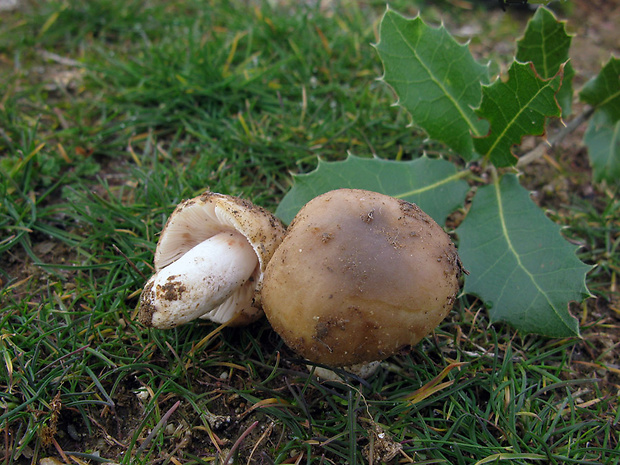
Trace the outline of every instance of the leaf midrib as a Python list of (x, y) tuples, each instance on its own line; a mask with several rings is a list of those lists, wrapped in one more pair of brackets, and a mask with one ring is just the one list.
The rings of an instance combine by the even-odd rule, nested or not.
[[(537, 92), (526, 103), (517, 113), (508, 123), (505, 127), (500, 133), (488, 150), (485, 156), (489, 156), (490, 154), (494, 152), (495, 148), (499, 145), (500, 141), (504, 140), (507, 136), (508, 131), (515, 125), (519, 117), (523, 114), (525, 110), (529, 108), (533, 101), (545, 90), (553, 83), (555, 77), (545, 81), (545, 85), (539, 88)], [(516, 73), (514, 77), (516, 79)]]
[(416, 195), (439, 188), (441, 186), (458, 180), (464, 177), (469, 173), (466, 169), (462, 171), (459, 171), (447, 177), (440, 179), (440, 180), (422, 187), (398, 194), (393, 197), (397, 198), (404, 198), (410, 196)]
[(543, 295), (548, 304), (561, 321), (563, 321), (556, 308), (547, 294), (538, 284), (534, 278), (534, 276), (523, 264), (517, 251), (510, 238), (506, 222), (503, 205), (503, 201), (499, 179), (495, 179), (493, 183), (498, 205), (498, 211), (502, 232), (510, 251), (514, 256), (520, 269), (528, 276), (532, 283), (541, 295)]
[[(432, 73), (430, 68), (426, 65), (418, 54), (415, 48), (413, 48), (397, 24), (390, 18), (395, 29), (398, 33), (405, 44), (411, 51), (418, 61), (426, 71), (431, 80), (439, 87), (451, 103), (457, 110), (472, 132), (477, 136), (481, 136), (481, 135), (475, 125), (465, 113), (457, 101), (448, 91), (439, 80), (438, 81), (433, 73)], [(423, 22), (422, 24), (428, 28)]]

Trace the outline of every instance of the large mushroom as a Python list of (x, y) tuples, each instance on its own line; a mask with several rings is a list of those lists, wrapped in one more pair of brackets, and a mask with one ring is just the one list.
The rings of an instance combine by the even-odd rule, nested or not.
[(350, 189), (339, 189), (319, 196), (304, 206), (289, 226), (286, 236), (268, 264), (263, 284), (262, 301), (267, 318), (289, 347), (310, 361), (334, 367), (343, 367), (381, 360), (417, 343), (444, 319), (452, 307), (458, 291), (461, 266), (456, 249), (449, 237), (438, 224), (414, 204), (370, 191)]
[(198, 318), (206, 318), (218, 323), (241, 325), (254, 321), (263, 315), (260, 303), (260, 294), (266, 265), (284, 236), (284, 227), (270, 212), (240, 198), (208, 192), (200, 196), (180, 203), (169, 218), (161, 234), (154, 257), (155, 274), (149, 279), (142, 293), (138, 318), (145, 325), (163, 329), (172, 328)]

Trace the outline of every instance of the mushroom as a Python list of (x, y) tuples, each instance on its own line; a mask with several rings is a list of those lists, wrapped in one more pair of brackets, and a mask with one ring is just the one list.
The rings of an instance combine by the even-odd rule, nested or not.
[(172, 328), (198, 318), (206, 318), (218, 323), (237, 325), (249, 324), (261, 317), (260, 292), (267, 263), (284, 236), (284, 227), (272, 214), (248, 201), (235, 197), (208, 192), (201, 196), (181, 202), (170, 216), (161, 234), (154, 257), (155, 274), (148, 280), (141, 295), (138, 319), (146, 325), (164, 329)]
[(339, 189), (316, 197), (302, 208), (292, 222), (282, 243), (274, 254), (266, 269), (262, 292), (263, 307), (268, 320), (290, 348), (312, 362), (333, 367), (342, 367), (382, 360), (414, 345), (434, 329), (448, 314), (456, 298), (462, 268), (456, 249), (449, 237), (437, 223), (414, 204), (378, 193), (353, 189)]

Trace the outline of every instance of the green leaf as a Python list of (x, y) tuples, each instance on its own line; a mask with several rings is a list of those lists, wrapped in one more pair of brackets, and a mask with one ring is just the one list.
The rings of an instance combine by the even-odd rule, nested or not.
[(400, 162), (376, 158), (368, 159), (349, 155), (345, 161), (327, 162), (320, 160), (317, 169), (308, 174), (294, 175), (294, 187), (286, 194), (276, 210), (276, 215), (285, 223), (289, 223), (303, 205), (320, 194), (339, 188), (353, 188), (371, 190), (415, 203), (434, 219), (439, 224), (443, 225), (447, 216), (462, 205), (469, 187), (463, 179), (468, 172), (464, 171), (458, 172), (454, 164), (442, 159), (431, 159), (425, 156), (412, 161)]
[(578, 321), (569, 314), (568, 305), (570, 301), (580, 301), (589, 294), (585, 284), (585, 274), (591, 269), (575, 257), (576, 248), (568, 243), (560, 234), (560, 227), (549, 220), (530, 198), (528, 192), (520, 185), (516, 176), (510, 174), (493, 183), (480, 188), (474, 197), (471, 209), (463, 222), (456, 231), (459, 238), (459, 254), (464, 266), (470, 273), (466, 278), (464, 292), (479, 296), (490, 308), (491, 321), (504, 321), (523, 332), (541, 334), (552, 337), (562, 337), (579, 335)]
[(466, 46), (457, 43), (444, 27), (434, 28), (427, 26), (420, 17), (408, 19), (393, 11), (388, 9), (382, 19), (380, 27), (380, 39), (376, 47), (384, 66), (383, 80), (393, 88), (399, 98), (398, 103), (408, 110), (414, 123), (424, 129), (431, 138), (443, 142), (468, 161), (475, 157), (471, 134), (484, 136), (488, 127), (486, 122), (478, 118), (473, 109), (481, 103), (481, 83), (488, 83), (488, 67), (476, 62)]
[(569, 60), (569, 53), (572, 37), (566, 33), (565, 22), (558, 21), (552, 12), (545, 8), (539, 8), (529, 22), (523, 37), (517, 43), (516, 61), (524, 62), (532, 62), (538, 74), (545, 79), (549, 79), (555, 76), (565, 62), (564, 73), (561, 87), (556, 97), (562, 109), (562, 116), (567, 117), (571, 111), (573, 94), (572, 79), (575, 73), (570, 63), (565, 63)]
[(595, 111), (589, 122), (588, 127), (584, 136), (584, 141), (588, 149), (590, 161), (593, 169), (595, 183), (604, 180), (615, 183), (620, 179), (620, 120), (613, 122), (606, 111)]
[(561, 114), (562, 118), (568, 117), (572, 112), (572, 101), (574, 93), (572, 82), (575, 75), (575, 71), (570, 61), (565, 63), (561, 87), (560, 88), (556, 95), (556, 99), (561, 108)]
[(595, 181), (599, 182), (605, 179), (611, 182), (617, 182), (620, 176), (620, 59), (612, 57), (602, 69), (598, 75), (586, 83), (580, 93), (580, 98), (587, 103), (597, 108), (589, 123), (584, 139), (588, 149), (591, 164), (593, 168)]
[(531, 64), (521, 63), (514, 61), (508, 72), (508, 80), (505, 82), (498, 78), (494, 83), (483, 88), (483, 98), (480, 108), (476, 111), (480, 116), (489, 120), (491, 125), (489, 133), (486, 137), (474, 139), (475, 149), (482, 155), (489, 158), (495, 166), (502, 167), (514, 165), (519, 160), (512, 152), (513, 145), (519, 144), (524, 135), (544, 135), (546, 118), (552, 116), (560, 116), (560, 109), (554, 96), (561, 84), (562, 75), (561, 70), (554, 78), (546, 80), (539, 77)]
[(620, 120), (620, 59), (612, 57), (602, 69), (598, 75), (585, 84), (580, 93), (580, 98), (587, 103), (608, 114), (610, 121), (615, 122)]

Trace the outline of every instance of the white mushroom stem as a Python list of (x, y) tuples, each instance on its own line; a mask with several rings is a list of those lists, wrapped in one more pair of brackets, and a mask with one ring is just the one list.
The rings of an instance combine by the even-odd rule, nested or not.
[[(341, 367), (342, 371), (350, 373), (364, 379), (368, 378), (374, 374), (381, 365), (381, 361), (372, 361), (372, 362), (357, 364), (349, 366)], [(349, 381), (336, 372), (327, 368), (319, 367), (320, 366), (307, 365), (308, 370), (314, 373), (317, 378), (328, 381), (345, 382)]]
[(217, 234), (195, 246), (174, 262), (162, 269), (151, 278), (147, 284), (142, 299), (143, 303), (149, 306), (152, 316), (151, 325), (158, 328), (170, 328), (186, 323), (203, 315), (217, 307), (242, 286), (251, 276), (258, 264), (256, 253), (245, 237), (237, 232), (228, 231)]

